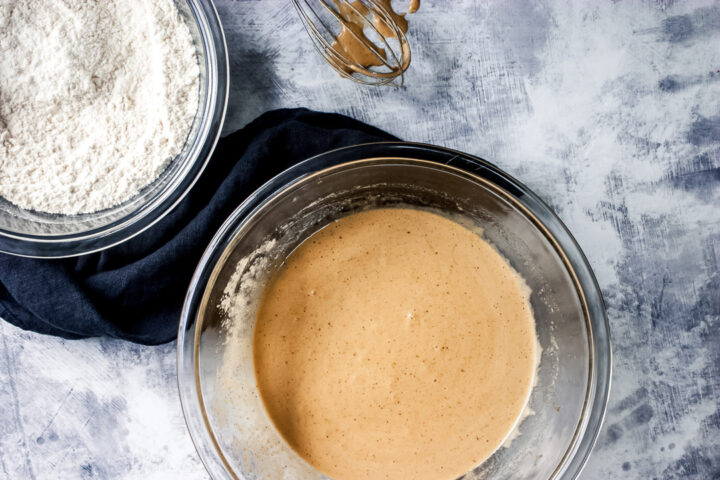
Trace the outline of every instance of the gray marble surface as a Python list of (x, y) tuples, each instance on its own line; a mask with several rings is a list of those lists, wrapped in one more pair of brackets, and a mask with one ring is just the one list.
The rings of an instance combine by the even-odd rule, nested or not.
[[(445, 145), (487, 158), (521, 180), (551, 204), (578, 239), (596, 273), (607, 301), (614, 353), (613, 387), (605, 426), (582, 478), (695, 479), (720, 478), (720, 156), (720, 5), (716, 2), (637, 1), (610, 2), (534, 1), (425, 1), (409, 27), (414, 60), (402, 89), (362, 87), (340, 79), (316, 57), (287, 0), (221, 1), (217, 5), (229, 40), (232, 82), (226, 132), (239, 128), (267, 109), (296, 106), (344, 113), (387, 130), (404, 139)], [(25, 332), (0, 321), (0, 478), (135, 478), (150, 479), (207, 477), (187, 435), (176, 391), (174, 345), (144, 347), (107, 339), (68, 341)]]

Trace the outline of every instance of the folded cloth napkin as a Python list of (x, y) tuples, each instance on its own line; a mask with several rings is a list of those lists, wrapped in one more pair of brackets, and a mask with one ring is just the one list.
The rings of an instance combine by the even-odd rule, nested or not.
[(354, 144), (396, 139), (385, 132), (344, 116), (310, 111), (306, 109), (269, 111), (241, 130), (221, 139), (201, 178), (177, 207), (150, 229), (119, 245), (98, 253), (63, 260), (39, 260), (0, 254), (0, 318), (25, 329), (72, 339), (106, 335), (144, 344), (159, 344), (175, 339), (184, 297), (196, 265), (215, 232), (230, 214), (247, 196), (277, 173), (302, 160), (331, 149)]

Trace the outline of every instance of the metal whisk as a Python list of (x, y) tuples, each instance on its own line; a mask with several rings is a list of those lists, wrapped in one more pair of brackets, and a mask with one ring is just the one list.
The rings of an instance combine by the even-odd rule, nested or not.
[(379, 0), (332, 0), (332, 4), (325, 0), (292, 0), (302, 22), (316, 49), (325, 60), (341, 75), (362, 84), (402, 86), (404, 72), (410, 64), (410, 49), (403, 29), (395, 20), (388, 9)]

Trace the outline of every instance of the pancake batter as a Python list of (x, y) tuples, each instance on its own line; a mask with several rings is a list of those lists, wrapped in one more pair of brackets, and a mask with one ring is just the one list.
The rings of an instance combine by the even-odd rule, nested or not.
[(314, 467), (334, 480), (393, 478), (454, 479), (488, 458), (511, 432), (525, 406), (532, 387), (536, 365), (535, 327), (525, 283), (501, 255), (479, 236), (455, 222), (432, 213), (408, 209), (378, 209), (350, 215), (317, 232), (296, 249), (266, 286), (258, 313), (253, 342), (255, 373), (260, 393), (274, 425), (295, 451)]

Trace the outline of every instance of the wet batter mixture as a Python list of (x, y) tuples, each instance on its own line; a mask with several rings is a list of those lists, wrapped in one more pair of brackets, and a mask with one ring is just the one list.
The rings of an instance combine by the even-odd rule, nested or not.
[(465, 473), (494, 453), (513, 428), (525, 406), (533, 383), (536, 361), (535, 326), (524, 282), (501, 255), (477, 234), (455, 222), (433, 213), (409, 209), (378, 209), (346, 216), (313, 235), (295, 250), (266, 286), (258, 313), (253, 342), (255, 372), (260, 394), (273, 423), (292, 448), (315, 468), (335, 480), (392, 478), (453, 479)]
[[(341, 53), (349, 63), (354, 63), (362, 67), (375, 67), (384, 65), (388, 54), (383, 46), (383, 42), (373, 42), (365, 33), (367, 21), (366, 17), (370, 16), (371, 11), (366, 4), (359, 0), (348, 3), (334, 0), (338, 15), (344, 19), (341, 26), (341, 30), (331, 45), (332, 49)], [(392, 21), (403, 34), (408, 32), (408, 22), (404, 14), (399, 14), (394, 11), (390, 0), (376, 0), (376, 4)], [(379, 33), (387, 39), (397, 38), (394, 28), (373, 10), (372, 23)], [(329, 61), (337, 68), (351, 75), (357, 69), (349, 67), (337, 58), (330, 56)], [(411, 0), (407, 13), (411, 14), (416, 12), (420, 5), (420, 0)], [(409, 53), (400, 67), (403, 71), (408, 67), (410, 59)], [(404, 39), (402, 48), (408, 48)], [(374, 49), (367, 47), (374, 45)]]

